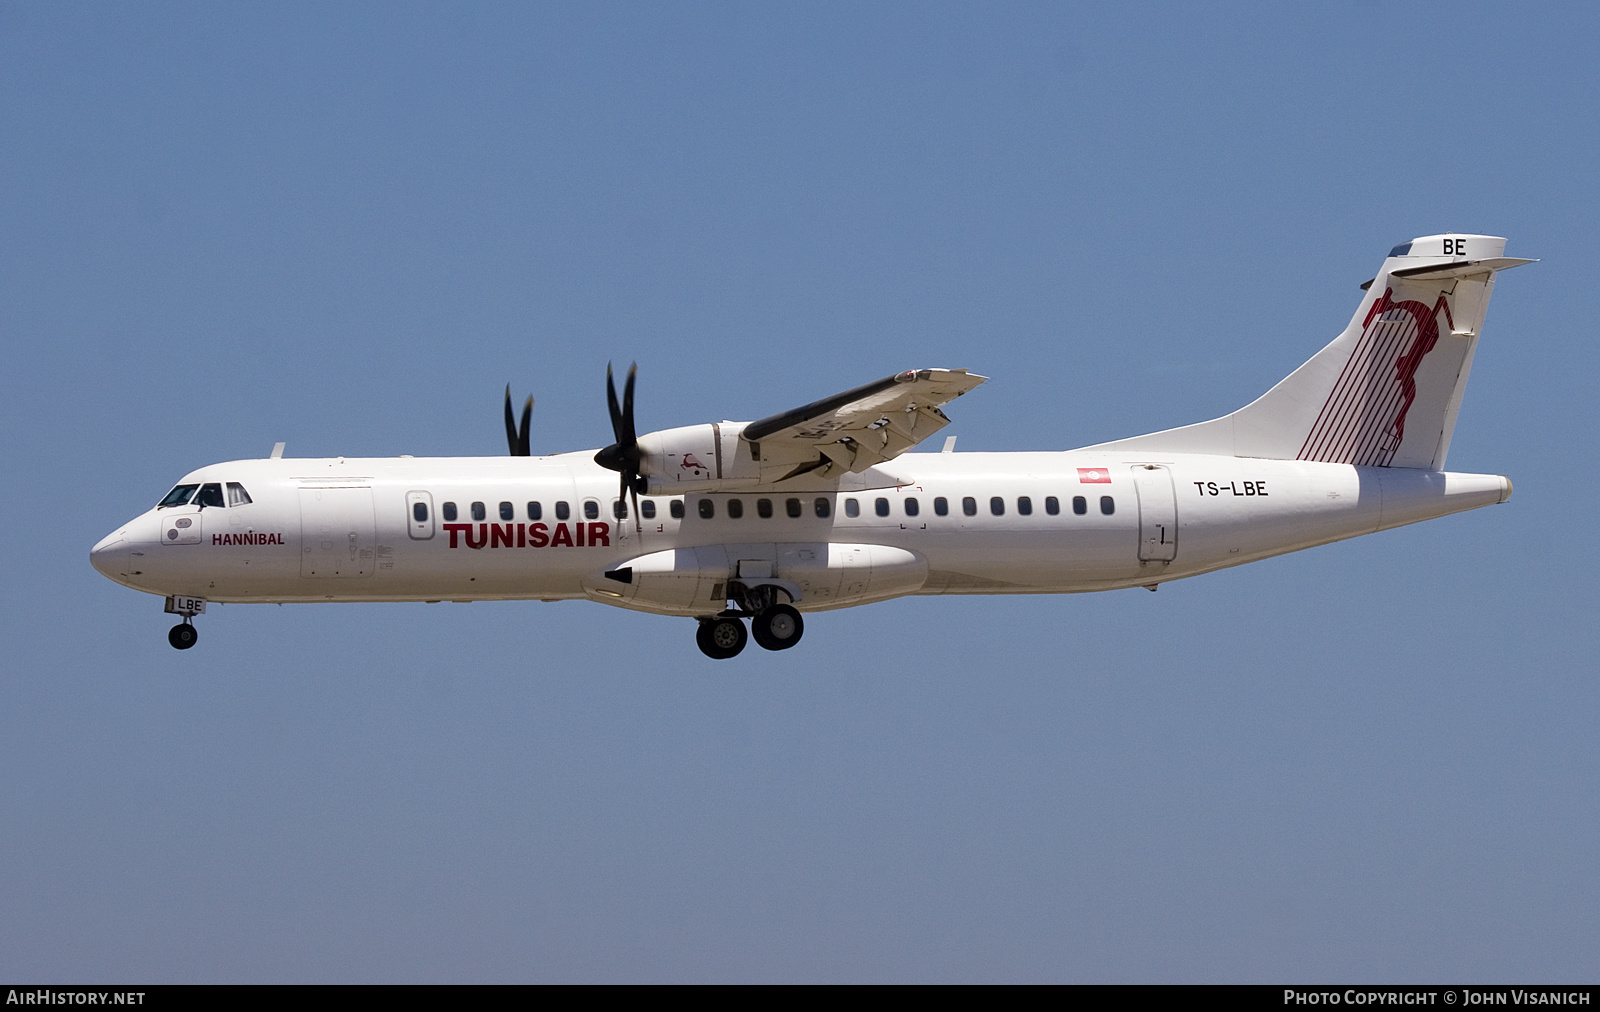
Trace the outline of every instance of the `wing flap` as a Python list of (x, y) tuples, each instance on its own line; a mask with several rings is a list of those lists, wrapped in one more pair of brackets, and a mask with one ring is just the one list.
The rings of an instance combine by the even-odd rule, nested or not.
[(905, 452), (950, 422), (940, 408), (988, 379), (965, 370), (913, 369), (746, 425), (740, 435), (750, 444), (763, 469), (790, 468), (785, 478), (812, 472), (829, 473), (835, 469), (857, 473)]

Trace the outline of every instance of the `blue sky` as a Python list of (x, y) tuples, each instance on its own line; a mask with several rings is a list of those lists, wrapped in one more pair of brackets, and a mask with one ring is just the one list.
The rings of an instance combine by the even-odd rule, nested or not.
[[(1587, 5), (800, 5), (6, 5), (0, 6), (0, 421), (7, 509), (0, 657), (0, 977), (41, 981), (1284, 981), (1587, 981), (1600, 974), (1600, 706), (1584, 519), (1593, 500), (1596, 13)], [(966, 367), (994, 378), (951, 410), (961, 449), (1061, 449), (1220, 415), (1260, 393), (1339, 332), (1390, 245), (1445, 230), (1507, 235), (1509, 255), (1544, 258), (1500, 279), (1451, 453), (1452, 469), (1509, 474), (1518, 490), (1510, 504), (1145, 591), (1051, 598), (906, 600), (815, 617), (800, 650), (705, 662), (686, 623), (578, 603), (215, 608), (187, 655), (168, 648), (160, 602), (109, 583), (88, 567), (87, 548), (200, 464), (263, 455), (501, 454), (502, 387), (536, 395), (535, 452), (601, 446), (605, 363), (639, 361), (641, 427), (760, 417), (908, 367)]]

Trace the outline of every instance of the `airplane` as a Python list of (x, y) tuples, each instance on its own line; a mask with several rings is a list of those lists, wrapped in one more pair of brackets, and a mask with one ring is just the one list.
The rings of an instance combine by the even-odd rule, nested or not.
[(185, 475), (157, 504), (93, 546), (91, 565), (113, 581), (166, 599), (172, 647), (188, 650), (198, 640), (193, 621), (212, 602), (583, 600), (696, 621), (696, 645), (713, 660), (737, 656), (752, 637), (765, 650), (787, 650), (802, 640), (804, 616), (908, 595), (1073, 593), (1145, 587), (1508, 500), (1513, 486), (1504, 477), (1443, 470), (1495, 274), (1534, 261), (1504, 257), (1504, 237), (1447, 232), (1393, 247), (1342, 334), (1245, 408), (1209, 421), (1065, 451), (956, 453), (951, 435), (939, 452), (907, 452), (950, 423), (942, 408), (987, 379), (962, 369), (913, 369), (757, 421), (705, 423), (637, 435), (634, 408), (636, 366), (628, 372), (620, 402), (609, 366), (606, 392), (614, 442), (601, 449), (538, 456), (530, 453), (531, 396), (517, 421), (506, 387), (507, 457), (289, 459), (278, 442), (269, 458), (212, 464)]

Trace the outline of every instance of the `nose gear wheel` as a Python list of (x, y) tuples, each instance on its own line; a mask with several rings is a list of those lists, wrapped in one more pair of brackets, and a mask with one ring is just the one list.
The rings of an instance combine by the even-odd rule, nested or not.
[(198, 632), (192, 624), (185, 622), (172, 627), (168, 635), (169, 644), (173, 647), (180, 650), (186, 650), (194, 646), (198, 638)]

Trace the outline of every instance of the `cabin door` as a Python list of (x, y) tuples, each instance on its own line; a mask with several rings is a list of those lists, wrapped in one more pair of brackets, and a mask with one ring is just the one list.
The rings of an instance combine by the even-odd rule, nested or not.
[(1134, 466), (1132, 470), (1139, 508), (1139, 548), (1138, 555), (1141, 565), (1171, 562), (1175, 558), (1177, 547), (1177, 511), (1175, 491), (1170, 471), (1166, 466), (1147, 464)]

